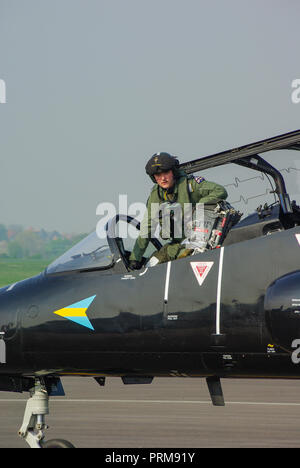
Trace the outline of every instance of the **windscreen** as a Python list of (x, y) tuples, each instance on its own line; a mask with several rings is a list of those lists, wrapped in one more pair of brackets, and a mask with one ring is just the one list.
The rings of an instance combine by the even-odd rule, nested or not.
[(106, 268), (113, 264), (113, 254), (110, 249), (106, 239), (100, 238), (98, 237), (96, 232), (93, 232), (48, 266), (46, 273), (49, 274), (88, 269), (95, 268)]

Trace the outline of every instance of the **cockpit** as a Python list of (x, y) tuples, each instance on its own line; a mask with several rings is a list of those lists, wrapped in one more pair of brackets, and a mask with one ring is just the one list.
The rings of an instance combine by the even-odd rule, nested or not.
[[(112, 270), (111, 273), (121, 273), (132, 271), (130, 263), (130, 255), (134, 247), (135, 242), (140, 233), (140, 224), (138, 220), (126, 215), (119, 214), (110, 219), (106, 225), (92, 233), (48, 266), (46, 274), (52, 274), (83, 271), (106, 270)], [(221, 201), (218, 212), (204, 211), (205, 215), (200, 224), (196, 221), (192, 222), (191, 236), (182, 243), (183, 250), (187, 248), (188, 256), (192, 253), (202, 253), (208, 249), (216, 248), (225, 238), (232, 225), (237, 223), (240, 217), (240, 213), (236, 212), (227, 202)], [(139, 269), (144, 267), (152, 266), (151, 262), (148, 262), (154, 253), (160, 250), (169, 239), (164, 240), (156, 237), (151, 239), (139, 265)], [(204, 248), (198, 248), (201, 243)]]
[[(219, 166), (223, 170), (224, 165), (231, 162), (240, 167), (250, 169), (273, 178), (275, 186), (270, 193), (278, 196), (278, 201), (259, 206), (256, 211), (239, 222), (238, 212), (232, 212), (233, 220), (224, 231), (223, 220), (219, 246), (211, 236), (207, 243), (208, 248), (216, 248), (222, 245), (227, 246), (231, 244), (270, 234), (300, 225), (300, 208), (295, 201), (290, 201), (281, 172), (274, 167), (261, 157), (259, 153), (278, 149), (300, 150), (300, 130), (290, 133), (199, 159), (182, 164), (180, 168), (188, 174)], [(97, 231), (88, 236), (52, 263), (46, 270), (46, 274), (100, 270), (112, 273), (122, 273), (130, 271), (129, 264), (129, 258), (140, 229), (140, 223), (134, 218), (124, 215), (117, 215), (108, 221), (102, 232)], [(142, 268), (146, 265), (148, 260), (155, 251), (161, 249), (162, 243), (159, 239), (155, 238), (150, 241), (141, 263)], [(212, 229), (218, 234), (217, 229)], [(285, 170), (290, 171), (291, 167)], [(235, 183), (230, 185), (235, 187)]]
[[(119, 273), (125, 272), (129, 270), (129, 257), (135, 241), (139, 234), (140, 224), (137, 220), (129, 216), (123, 215), (117, 215), (109, 221), (102, 230), (98, 230), (90, 234), (77, 244), (49, 265), (46, 270), (46, 274), (54, 274), (68, 272), (102, 270), (107, 270), (114, 267), (114, 272)], [(161, 242), (157, 239), (151, 239), (143, 258), (142, 265), (146, 264), (148, 260), (154, 252), (162, 247)]]

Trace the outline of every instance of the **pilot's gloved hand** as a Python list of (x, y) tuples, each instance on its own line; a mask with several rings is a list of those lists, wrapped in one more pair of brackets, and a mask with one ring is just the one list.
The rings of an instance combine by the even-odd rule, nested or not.
[(142, 265), (142, 262), (134, 260), (130, 260), (129, 264), (129, 268), (132, 270), (137, 270), (141, 269)]

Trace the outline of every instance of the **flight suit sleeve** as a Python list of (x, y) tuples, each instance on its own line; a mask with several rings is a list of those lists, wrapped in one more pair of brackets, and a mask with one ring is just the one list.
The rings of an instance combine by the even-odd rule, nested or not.
[(196, 202), (207, 204), (215, 204), (222, 200), (224, 200), (227, 198), (228, 194), (224, 187), (216, 183), (204, 180), (202, 180), (199, 184), (194, 177), (191, 181), (191, 185), (193, 193), (192, 192), (193, 198), (197, 198)]
[(147, 210), (141, 223), (140, 234), (135, 243), (133, 249), (129, 258), (130, 261), (141, 261), (144, 253), (149, 245), (150, 240), (152, 236), (153, 229), (155, 229), (156, 223), (153, 217), (153, 212), (151, 212), (151, 197), (148, 198), (147, 205)]

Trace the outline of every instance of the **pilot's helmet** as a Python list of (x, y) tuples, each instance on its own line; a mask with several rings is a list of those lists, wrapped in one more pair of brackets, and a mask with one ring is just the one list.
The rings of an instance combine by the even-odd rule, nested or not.
[(165, 152), (160, 152), (162, 153), (157, 153), (152, 156), (146, 165), (146, 172), (150, 177), (155, 184), (156, 182), (154, 175), (162, 172), (166, 172), (172, 169), (175, 177), (177, 176), (177, 171), (179, 164), (179, 162), (177, 158)]

